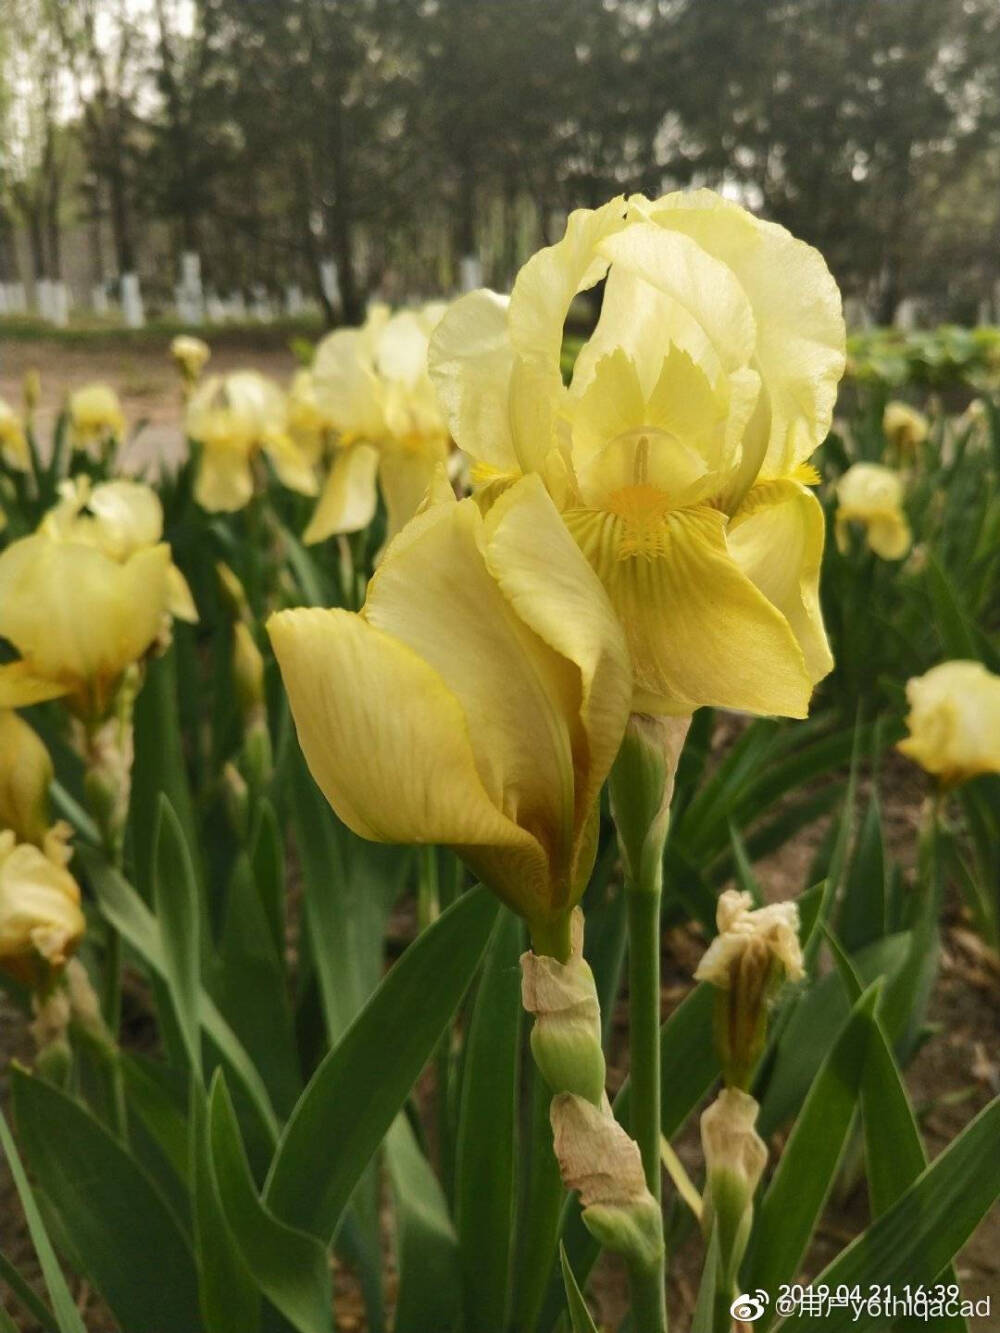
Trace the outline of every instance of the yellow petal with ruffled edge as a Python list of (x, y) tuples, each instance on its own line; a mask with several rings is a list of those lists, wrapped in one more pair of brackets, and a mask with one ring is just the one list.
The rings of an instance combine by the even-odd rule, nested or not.
[(907, 681), (906, 694), (910, 710), (905, 720), (910, 734), (898, 743), (897, 748), (947, 785), (954, 785), (985, 773), (1000, 773), (1000, 678), (979, 662), (958, 660), (941, 663), (923, 675)]
[(374, 516), (377, 506), (376, 476), (379, 460), (378, 450), (369, 445), (359, 444), (337, 450), (315, 509), (302, 537), (307, 544), (317, 543), (337, 534), (359, 531), (368, 526)]
[(373, 361), (376, 332), (374, 327), (362, 329), (340, 329), (326, 336), (317, 346), (312, 371), (314, 393), (318, 406), (341, 434), (376, 443), (384, 431), (381, 390)]
[(410, 448), (388, 445), (383, 447), (379, 462), (379, 480), (386, 505), (387, 517), (387, 542), (391, 540), (417, 512), (432, 482), (436, 469), (446, 458), (446, 448), (443, 441), (427, 440), (424, 448)]
[(620, 195), (596, 210), (580, 209), (570, 213), (563, 238), (532, 256), (519, 271), (510, 299), (509, 324), (511, 343), (518, 356), (558, 367), (566, 315), (575, 294), (593, 286), (607, 274), (609, 258), (598, 249), (602, 242), (625, 226), (625, 201)]
[(470, 457), (498, 472), (511, 473), (519, 471), (510, 418), (510, 386), (514, 357), (507, 326), (507, 299), (487, 290), (477, 290), (459, 298), (449, 308), (431, 335), (428, 354), (430, 373), (452, 435), (459, 447)]
[(168, 577), (171, 550), (164, 544), (138, 551), (121, 564), (86, 544), (55, 542), (39, 533), (14, 543), (0, 557), (0, 634), (15, 646), (34, 675), (70, 684), (75, 689), (94, 688), (99, 694), (133, 662), (143, 656), (160, 633), (169, 600)]
[(603, 583), (625, 631), (633, 666), (635, 711), (683, 715), (702, 705), (795, 717), (806, 716), (812, 686), (802, 652), (786, 619), (739, 568), (726, 547), (725, 515), (706, 506), (664, 514), (654, 493), (633, 495), (620, 513), (585, 510), (569, 510), (563, 518)]
[(761, 482), (752, 488), (732, 519), (727, 533), (728, 547), (736, 563), (787, 620), (801, 648), (809, 676), (814, 683), (827, 675), (834, 665), (823, 622), (819, 596), (819, 579), (825, 535), (825, 516), (816, 497), (796, 481), (783, 479)]
[(634, 196), (630, 201), (630, 214), (649, 219), (656, 225), (688, 236), (730, 269), (752, 304), (757, 330), (754, 358), (770, 402), (770, 433), (762, 464), (769, 475), (785, 475), (820, 444), (828, 431), (845, 362), (845, 331), (839, 290), (821, 254), (779, 225), (756, 217), (710, 190), (674, 192), (652, 202)]
[(402, 641), (343, 610), (304, 609), (279, 612), (268, 620), (268, 629), (289, 698), (299, 740), (313, 776), (335, 811), (356, 834), (377, 841), (458, 846), (495, 890), (516, 910), (529, 916), (545, 883), (546, 856), (537, 840), (501, 812), (487, 794), (474, 759), (467, 718), (460, 702), (438, 672)]
[[(624, 269), (669, 299), (662, 311), (657, 350), (661, 360), (672, 342), (686, 351), (714, 383), (720, 373), (725, 374), (747, 367), (753, 356), (757, 333), (755, 315), (749, 299), (731, 270), (688, 236), (669, 232), (650, 223), (636, 223), (601, 243), (601, 251), (613, 264), (613, 270)], [(609, 326), (603, 335), (621, 346), (620, 323), (628, 320), (627, 310), (618, 303), (609, 313)]]

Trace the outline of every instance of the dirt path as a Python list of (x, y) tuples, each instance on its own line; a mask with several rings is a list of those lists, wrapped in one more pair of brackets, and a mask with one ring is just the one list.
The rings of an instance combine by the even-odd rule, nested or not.
[[(41, 382), (41, 399), (37, 415), (37, 433), (43, 448), (50, 437), (53, 423), (68, 393), (96, 379), (110, 384), (120, 396), (130, 431), (129, 443), (121, 456), (124, 470), (138, 470), (152, 462), (176, 460), (183, 448), (183, 403), (176, 374), (164, 348), (128, 347), (120, 350), (68, 347), (44, 341), (28, 342), (0, 340), (0, 397), (19, 410), (24, 376), (30, 369), (38, 372)], [(284, 386), (297, 366), (291, 351), (221, 347), (213, 352), (208, 371), (221, 373), (251, 367), (276, 378)]]

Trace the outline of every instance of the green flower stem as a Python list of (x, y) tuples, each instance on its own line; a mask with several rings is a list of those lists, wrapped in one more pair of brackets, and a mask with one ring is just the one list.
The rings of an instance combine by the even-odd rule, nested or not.
[(525, 1196), (521, 1205), (519, 1246), (510, 1327), (515, 1333), (531, 1333), (538, 1325), (555, 1262), (565, 1193), (553, 1149), (549, 1112), (551, 1093), (538, 1068), (532, 1069), (530, 1158), (526, 1175)]
[[(661, 1130), (660, 1081), (660, 917), (661, 873), (658, 859), (654, 866), (643, 866), (641, 881), (627, 884), (629, 935), (630, 1076), (631, 1087), (630, 1130), (640, 1149), (647, 1186), (658, 1205), (661, 1200), (660, 1134)], [(665, 1298), (665, 1262), (662, 1253), (657, 1264), (648, 1269), (629, 1265), (635, 1325), (646, 1333), (664, 1333), (667, 1328)]]

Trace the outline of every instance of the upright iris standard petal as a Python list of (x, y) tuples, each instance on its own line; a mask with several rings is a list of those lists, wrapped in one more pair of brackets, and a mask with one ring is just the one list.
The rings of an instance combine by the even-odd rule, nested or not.
[[(638, 198), (571, 215), (565, 237), (530, 260), (519, 276), (508, 305), (484, 292), (464, 297), (445, 315), (432, 338), (429, 362), (455, 437), (475, 461), (471, 474), (486, 511), (521, 472), (538, 474), (607, 590), (629, 639), (638, 708), (680, 714), (703, 704), (802, 716), (812, 688), (831, 666), (816, 594), (824, 525), (796, 469), (826, 433), (844, 360), (844, 329), (837, 289), (818, 252), (705, 190), (651, 201)], [(579, 353), (569, 386), (560, 381), (560, 353), (564, 326), (573, 295), (605, 277), (598, 325)]]
[(317, 781), (340, 816), (361, 835), (387, 841), (442, 842), (455, 847), (498, 894), (537, 927), (565, 919), (581, 893), (592, 862), (596, 798), (622, 735), (632, 689), (624, 642), (606, 596), (569, 536), (538, 479), (530, 477), (513, 488), (485, 519), (473, 501), (435, 503), (410, 523), (388, 550), (359, 617), (336, 611), (289, 611), (271, 618), (269, 628), (304, 751)]
[(369, 521), (378, 498), (368, 480), (372, 454), (356, 450), (376, 450), (377, 477), (386, 503), (389, 541), (417, 511), (439, 463), (446, 459), (451, 443), (427, 368), (428, 340), (445, 307), (440, 303), (430, 303), (420, 309), (400, 311), (390, 316), (384, 308), (376, 308), (360, 330), (337, 330), (319, 343), (312, 373), (314, 400), (337, 436), (333, 462), (326, 487), (304, 537), (310, 543), (334, 534), (355, 531)]

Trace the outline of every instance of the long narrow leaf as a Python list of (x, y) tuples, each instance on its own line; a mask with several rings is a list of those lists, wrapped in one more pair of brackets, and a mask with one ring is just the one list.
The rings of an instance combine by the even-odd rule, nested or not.
[[(457, 901), (401, 957), (339, 1043), (318, 1068), (288, 1121), (269, 1173), (264, 1200), (279, 1218), (328, 1241), (334, 1234), (353, 1190), (462, 998), (483, 953), (498, 908), (494, 899), (483, 889), (475, 889)], [(325, 1153), (317, 1156), (317, 1143), (328, 1145)]]
[(59, 1333), (87, 1333), (69, 1290), (50, 1241), (37, 1203), (6, 1120), (0, 1110), (0, 1143), (15, 1185), (52, 1304)]
[(170, 1333), (199, 1326), (199, 1303), (193, 1255), (179, 1224), (150, 1179), (117, 1140), (79, 1104), (46, 1082), (15, 1069), (12, 1078), (15, 1112), (27, 1159), (72, 1241), (87, 1274), (124, 1327), (150, 1333)]
[[(895, 1204), (847, 1247), (812, 1283), (814, 1289), (822, 1284), (831, 1288), (860, 1286), (865, 1293), (875, 1274), (880, 1287), (901, 1291), (906, 1284), (930, 1286), (940, 1276), (1000, 1194), (1000, 1155), (995, 1150), (1000, 1133), (1000, 1097), (991, 1102), (911, 1185)], [(822, 1318), (796, 1315), (781, 1322), (780, 1333), (866, 1333), (886, 1327), (883, 1314), (868, 1307), (860, 1316), (849, 1307), (827, 1311)]]

